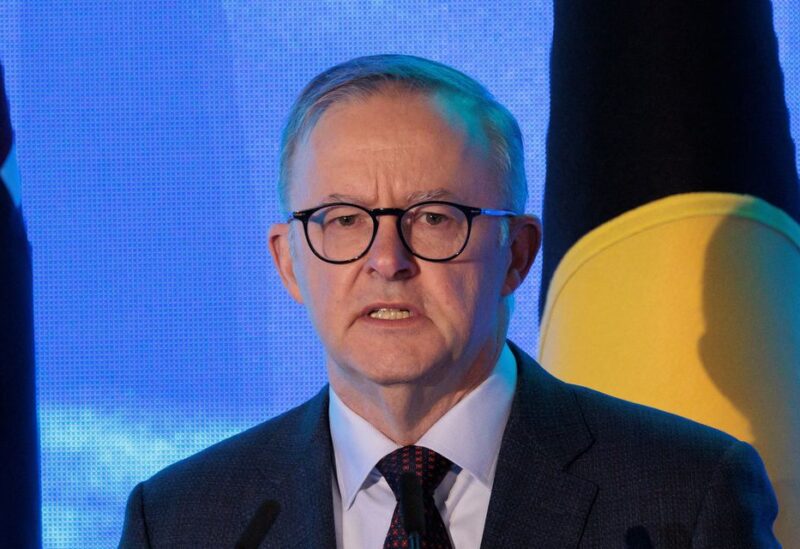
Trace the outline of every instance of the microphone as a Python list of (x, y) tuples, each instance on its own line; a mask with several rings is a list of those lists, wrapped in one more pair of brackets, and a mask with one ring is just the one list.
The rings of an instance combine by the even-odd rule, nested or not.
[(274, 500), (265, 500), (256, 511), (235, 546), (235, 549), (256, 549), (266, 536), (276, 519), (281, 509), (279, 503)]
[(409, 539), (409, 549), (421, 549), (421, 541), (420, 537), (425, 533), (425, 520), (422, 485), (419, 479), (415, 473), (406, 471), (400, 475), (400, 499), (399, 503), (404, 527)]

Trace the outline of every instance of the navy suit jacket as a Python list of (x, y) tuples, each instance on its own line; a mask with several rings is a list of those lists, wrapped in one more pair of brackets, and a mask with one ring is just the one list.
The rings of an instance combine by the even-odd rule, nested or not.
[[(693, 547), (750, 548), (779, 546), (771, 533), (778, 506), (761, 460), (752, 447), (721, 432), (669, 414), (627, 402), (556, 380), (520, 349), (510, 343), (518, 364), (518, 384), (502, 443), (481, 548), (550, 548), (591, 547), (664, 548)], [(328, 421), (328, 387), (310, 400), (290, 411), (175, 464), (135, 487), (128, 500), (121, 548), (159, 547), (233, 547), (256, 509), (266, 498), (278, 501), (282, 509), (261, 548), (335, 548), (332, 496), (333, 453)]]

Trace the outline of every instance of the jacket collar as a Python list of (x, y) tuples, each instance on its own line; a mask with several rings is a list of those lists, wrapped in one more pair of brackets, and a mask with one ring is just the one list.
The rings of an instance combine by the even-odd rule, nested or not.
[(597, 485), (567, 473), (569, 465), (590, 447), (593, 441), (571, 389), (543, 370), (531, 357), (509, 342), (518, 362), (518, 385), (502, 444), (482, 541), (482, 547), (574, 547), (578, 545), (597, 492)]
[(328, 385), (296, 411), (299, 415), (298, 422), (291, 425), (291, 432), (283, 431), (286, 437), (274, 437), (271, 442), (270, 455), (280, 454), (282, 458), (279, 464), (273, 461), (274, 469), (268, 470), (262, 467), (262, 474), (266, 480), (263, 491), (264, 499), (273, 499), (279, 503), (281, 510), (262, 547), (275, 548), (305, 548), (309, 547), (332, 548), (336, 547), (332, 500), (331, 472), (333, 467), (332, 450), (328, 418)]

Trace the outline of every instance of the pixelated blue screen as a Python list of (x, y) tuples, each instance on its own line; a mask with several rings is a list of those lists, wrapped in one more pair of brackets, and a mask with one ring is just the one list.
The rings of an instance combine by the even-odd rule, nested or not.
[[(481, 80), (518, 118), (525, 136), (530, 197), (528, 212), (540, 213), (545, 169), (544, 141), (548, 119), (548, 66), (553, 12), (549, 1), (461, 0), (322, 0), (306, 1), (184, 0), (161, 2), (143, 0), (48, 2), (37, 0), (4, 0), (0, 5), (0, 58), (5, 66), (22, 181), (22, 202), (33, 249), (35, 322), (42, 460), (43, 522), (45, 547), (106, 548), (119, 539), (126, 496), (134, 485), (166, 465), (307, 399), (325, 383), (322, 349), (301, 307), (289, 299), (272, 267), (266, 245), (266, 228), (279, 219), (275, 188), (279, 131), (290, 103), (306, 81), (323, 69), (354, 56), (390, 52), (415, 54), (448, 63)], [(775, 0), (774, 13), (795, 140), (800, 136), (800, 6), (791, 0)], [(510, 336), (532, 353), (536, 349), (539, 264), (519, 292)]]

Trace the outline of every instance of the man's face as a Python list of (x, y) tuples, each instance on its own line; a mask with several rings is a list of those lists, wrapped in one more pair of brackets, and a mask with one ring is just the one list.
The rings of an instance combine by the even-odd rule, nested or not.
[[(501, 220), (484, 216), (475, 217), (469, 242), (464, 252), (453, 260), (439, 264), (416, 258), (405, 249), (396, 231), (396, 217), (383, 216), (374, 241), (367, 255), (349, 264), (327, 264), (312, 254), (304, 238), (302, 223), (280, 224), (272, 228), (270, 240), (273, 255), (286, 285), (293, 297), (305, 304), (328, 353), (330, 378), (389, 385), (400, 383), (436, 384), (468, 377), (477, 362), (501, 345), (505, 330), (502, 297), (511, 293), (522, 280), (515, 274), (511, 246), (501, 244)], [(470, 137), (444, 120), (430, 97), (394, 92), (338, 103), (324, 113), (304, 143), (298, 144), (291, 168), (290, 208), (297, 211), (340, 200), (368, 207), (404, 207), (431, 198), (486, 208), (504, 208), (496, 176), (491, 171), (483, 135)], [(409, 312), (394, 320), (370, 317), (377, 309), (395, 309)], [(468, 123), (458, 127), (476, 127)]]

